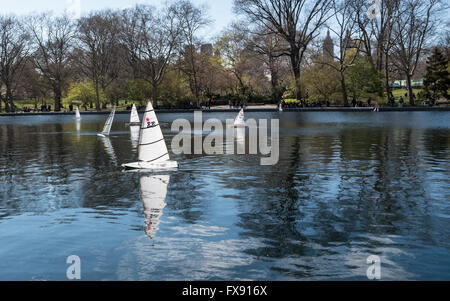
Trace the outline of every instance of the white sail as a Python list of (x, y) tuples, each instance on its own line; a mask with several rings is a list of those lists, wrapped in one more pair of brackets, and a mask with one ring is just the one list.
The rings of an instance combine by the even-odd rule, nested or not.
[(109, 136), (113, 122), (115, 114), (116, 108), (116, 106), (115, 105), (107, 120), (105, 124), (104, 128), (102, 132), (102, 135), (107, 136)]
[(244, 109), (242, 109), (239, 113), (235, 120), (234, 124), (235, 128), (237, 126), (245, 126), (244, 113)]
[(279, 111), (282, 112), (283, 112), (283, 107), (281, 103), (280, 103), (279, 107)]
[(133, 104), (130, 118), (130, 124), (140, 124), (140, 121), (136, 106), (137, 105)]
[(170, 160), (170, 158), (166, 144), (157, 118), (153, 107), (150, 101), (146, 109), (142, 123), (140, 132), (139, 149), (139, 161), (150, 163), (157, 163), (166, 161)]
[(76, 118), (77, 119), (81, 119), (81, 117), (80, 112), (78, 107), (77, 107), (75, 112)]
[(168, 185), (170, 181), (170, 176), (166, 175), (142, 175), (140, 179), (140, 187), (141, 199), (143, 203), (144, 210), (144, 214), (146, 218), (146, 226), (145, 231), (148, 237), (153, 239), (159, 229), (160, 219), (163, 214), (163, 210), (166, 206), (165, 200), (167, 195), (167, 191)]
[(139, 145), (139, 138), (140, 130), (140, 126), (130, 126), (130, 132), (132, 147), (135, 149), (137, 149)]

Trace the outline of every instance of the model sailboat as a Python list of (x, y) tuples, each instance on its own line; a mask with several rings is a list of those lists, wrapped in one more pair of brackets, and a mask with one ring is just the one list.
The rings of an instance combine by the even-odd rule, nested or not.
[(140, 131), (140, 135), (138, 151), (139, 155), (139, 162), (124, 164), (122, 166), (127, 169), (148, 170), (161, 170), (178, 168), (178, 163), (174, 161), (170, 161), (170, 158), (165, 140), (153, 107), (150, 101), (146, 109)]
[(77, 107), (75, 112), (75, 116), (77, 120), (80, 120), (81, 118), (80, 112), (78, 107)]
[(108, 118), (106, 122), (103, 130), (101, 134), (98, 134), (98, 136), (103, 137), (109, 136), (113, 122), (115, 116), (116, 106), (114, 106), (114, 107)]
[(132, 126), (137, 126), (141, 125), (137, 109), (135, 104), (133, 104), (130, 118), (130, 122), (129, 125)]
[(244, 109), (242, 109), (239, 113), (235, 120), (234, 125), (234, 127), (245, 127), (246, 124), (245, 123)]

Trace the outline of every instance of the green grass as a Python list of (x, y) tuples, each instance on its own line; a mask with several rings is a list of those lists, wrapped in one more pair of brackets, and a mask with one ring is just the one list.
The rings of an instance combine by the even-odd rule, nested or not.
[[(405, 94), (408, 93), (408, 90), (404, 89), (395, 89), (397, 90), (393, 90), (392, 93), (393, 94), (396, 101), (402, 96), (404, 98), (405, 98)], [(422, 89), (413, 89), (413, 92), (416, 96), (416, 100), (418, 94), (421, 90)]]
[[(14, 103), (20, 112), (25, 106), (34, 110), (35, 104), (34, 100), (15, 100)], [(140, 105), (138, 101), (127, 101), (127, 104), (125, 104), (126, 100), (120, 100), (119, 102), (119, 106), (117, 106), (117, 110), (119, 111), (126, 110), (127, 107), (132, 105), (134, 102), (136, 105)], [(62, 101), (62, 105), (64, 106), (64, 109), (62, 109), (62, 112), (67, 111), (69, 111), (70, 102), (68, 102)], [(53, 98), (48, 100), (44, 101), (47, 106), (51, 105), (53, 111), (54, 109), (54, 102)], [(39, 101), (38, 100), (37, 105), (38, 110), (40, 110), (43, 101)], [(4, 103), (2, 103), (2, 106), (0, 112), (5, 112)], [(88, 105), (88, 111), (96, 111), (94, 103), (94, 108), (90, 109)], [(84, 111), (84, 107), (83, 109), (81, 105), (79, 105), (81, 111)], [(76, 107), (76, 104), (74, 104), (74, 107)]]

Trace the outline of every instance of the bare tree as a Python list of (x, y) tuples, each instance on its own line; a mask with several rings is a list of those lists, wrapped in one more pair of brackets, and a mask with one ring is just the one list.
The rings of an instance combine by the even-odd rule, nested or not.
[[(280, 84), (280, 75), (285, 59), (285, 55), (283, 51), (286, 47), (285, 41), (278, 35), (264, 31), (260, 31), (250, 36), (248, 43), (248, 48), (256, 54), (255, 58), (259, 59), (266, 67), (270, 76), (272, 95), (272, 101), (279, 101), (276, 94)], [(245, 27), (243, 30), (247, 30)]]
[(15, 17), (11, 16), (8, 17), (0, 16), (0, 101), (0, 109), (2, 100), (5, 104), (5, 108), (7, 112), (15, 112), (15, 107), (13, 99), (16, 86), (20, 80), (18, 77), (24, 66), (29, 50), (29, 36), (23, 26), (22, 21)]
[[(346, 70), (353, 65), (359, 54), (361, 41), (360, 36), (354, 37), (360, 33), (357, 29), (357, 23), (353, 17), (353, 9), (345, 0), (343, 1), (332, 0), (332, 7), (333, 17), (331, 20), (335, 25), (330, 27), (330, 30), (337, 36), (339, 49), (336, 55), (334, 49), (330, 53), (324, 53), (320, 57), (319, 63), (327, 65), (339, 73), (344, 106), (348, 106), (348, 99), (345, 75)], [(324, 49), (324, 52), (330, 52), (328, 49)], [(330, 60), (327, 58), (333, 58)]]
[(183, 24), (182, 29), (182, 35), (185, 45), (184, 49), (181, 49), (181, 54), (183, 55), (184, 59), (180, 69), (189, 77), (191, 90), (198, 102), (199, 100), (201, 85), (199, 75), (201, 64), (204, 59), (201, 55), (198, 54), (197, 50), (200, 45), (200, 41), (197, 35), (199, 30), (211, 23), (206, 14), (206, 9), (203, 7), (196, 7), (188, 0), (184, 0), (178, 3), (178, 12), (180, 20)]
[(140, 5), (130, 9), (125, 10), (122, 15), (122, 42), (128, 50), (128, 62), (133, 69), (135, 77), (139, 77), (148, 82), (152, 85), (153, 103), (157, 107), (158, 93), (158, 87), (162, 81), (168, 69), (170, 63), (173, 62), (175, 52), (180, 41), (182, 30), (182, 22), (180, 22), (177, 7), (173, 5), (166, 7), (159, 11), (152, 6)]
[(75, 24), (66, 14), (60, 17), (55, 17), (50, 14), (44, 14), (31, 17), (28, 23), (28, 27), (34, 43), (34, 65), (42, 74), (52, 87), (54, 96), (54, 107), (55, 111), (61, 111), (61, 102), (63, 90), (66, 86), (71, 74), (71, 64)]
[(291, 65), (296, 82), (297, 94), (297, 98), (301, 98), (301, 89), (300, 85), (301, 65), (304, 55), (309, 45), (319, 34), (319, 30), (329, 17), (330, 7), (330, 0), (235, 0), (234, 2), (236, 11), (246, 15), (255, 25), (262, 27), (272, 33), (279, 35), (286, 40), (288, 47), (285, 51), (285, 54), (290, 57)]
[(435, 9), (440, 5), (440, 0), (401, 0), (399, 12), (396, 17), (393, 24), (393, 36), (395, 41), (393, 44), (393, 62), (400, 72), (406, 75), (409, 100), (410, 104), (414, 106), (414, 96), (411, 82), (423, 52), (424, 47), (430, 37), (435, 21), (436, 14)]
[(86, 17), (80, 19), (78, 26), (79, 30), (78, 37), (80, 44), (81, 55), (79, 57), (80, 64), (84, 73), (92, 79), (96, 92), (96, 109), (100, 112), (100, 89), (104, 90), (118, 77), (119, 59), (119, 50), (120, 50), (118, 37), (119, 33), (119, 17), (112, 11), (107, 10), (93, 13)]

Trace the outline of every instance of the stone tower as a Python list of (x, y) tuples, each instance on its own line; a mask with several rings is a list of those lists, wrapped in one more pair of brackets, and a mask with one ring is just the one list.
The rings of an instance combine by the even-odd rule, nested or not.
[(334, 43), (330, 35), (330, 31), (328, 29), (326, 38), (324, 39), (323, 46), (323, 57), (328, 59), (333, 60), (334, 58)]

